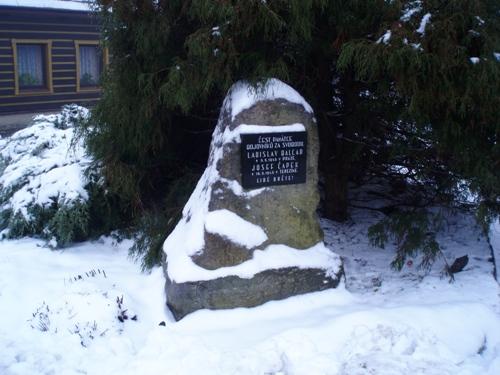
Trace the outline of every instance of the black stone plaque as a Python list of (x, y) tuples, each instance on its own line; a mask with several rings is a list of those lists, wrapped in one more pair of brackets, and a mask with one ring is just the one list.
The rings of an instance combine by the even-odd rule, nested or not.
[(298, 184), (306, 182), (307, 133), (303, 131), (301, 132), (291, 132), (248, 134), (241, 134), (241, 158), (242, 182), (243, 188), (250, 189), (276, 185), (283, 185)]

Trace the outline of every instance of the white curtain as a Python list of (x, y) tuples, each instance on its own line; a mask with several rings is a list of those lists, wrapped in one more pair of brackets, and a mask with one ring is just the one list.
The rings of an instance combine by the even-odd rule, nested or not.
[(100, 55), (96, 46), (80, 46), (80, 85), (85, 86), (93, 86), (97, 85), (99, 81), (100, 69)]
[(19, 86), (22, 88), (25, 87), (37, 87), (44, 86), (44, 45), (17, 45), (17, 57)]

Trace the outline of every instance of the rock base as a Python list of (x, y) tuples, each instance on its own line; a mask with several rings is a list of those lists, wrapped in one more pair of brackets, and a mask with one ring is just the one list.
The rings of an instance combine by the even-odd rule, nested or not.
[(172, 312), (176, 320), (180, 320), (188, 314), (200, 309), (229, 309), (239, 307), (255, 307), (271, 300), (279, 300), (306, 293), (320, 291), (337, 287), (343, 275), (343, 270), (341, 266), (336, 275), (327, 275), (326, 270), (310, 268), (306, 269), (291, 267), (290, 268), (272, 269), (261, 272), (248, 279), (235, 276), (229, 276), (212, 280), (178, 283), (173, 282), (169, 279), (165, 268), (166, 283), (167, 305)]

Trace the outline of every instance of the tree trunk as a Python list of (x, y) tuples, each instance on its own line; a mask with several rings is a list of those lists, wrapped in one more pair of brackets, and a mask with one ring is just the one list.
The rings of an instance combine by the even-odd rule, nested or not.
[(342, 222), (348, 219), (348, 182), (347, 176), (337, 173), (324, 173), (325, 187), (325, 216), (330, 219), (337, 221)]
[(352, 164), (355, 150), (352, 145), (345, 139), (351, 139), (357, 125), (356, 122), (355, 110), (358, 99), (358, 90), (355, 83), (351, 77), (348, 75), (341, 77), (338, 81), (336, 88), (340, 90), (340, 94), (343, 104), (338, 114), (334, 117), (328, 114), (333, 109), (333, 87), (332, 83), (328, 93), (324, 92), (323, 95), (331, 99), (329, 107), (323, 106), (328, 109), (324, 111), (320, 121), (321, 157), (321, 163), (320, 170), (322, 171), (325, 185), (325, 216), (330, 219), (341, 222), (349, 219), (348, 206), (348, 185), (352, 170)]

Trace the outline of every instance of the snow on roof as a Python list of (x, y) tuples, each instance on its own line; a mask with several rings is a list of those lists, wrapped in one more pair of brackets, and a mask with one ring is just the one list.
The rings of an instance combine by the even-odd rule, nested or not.
[(88, 0), (1, 0), (0, 5), (27, 7), (45, 8), (60, 9), (70, 10), (89, 11), (93, 2)]

